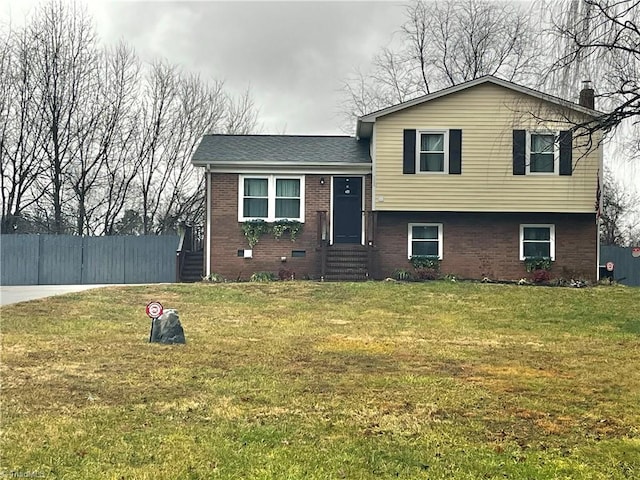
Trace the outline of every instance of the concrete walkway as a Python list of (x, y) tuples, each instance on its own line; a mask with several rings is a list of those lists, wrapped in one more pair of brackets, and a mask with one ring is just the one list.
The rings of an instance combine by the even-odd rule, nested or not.
[(48, 297), (63, 294), (81, 291), (108, 286), (109, 285), (30, 285), (28, 286), (0, 286), (0, 305), (7, 305)]

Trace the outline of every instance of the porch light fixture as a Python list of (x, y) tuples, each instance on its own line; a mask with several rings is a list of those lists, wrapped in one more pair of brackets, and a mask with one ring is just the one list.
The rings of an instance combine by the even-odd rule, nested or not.
[(324, 177), (321, 177), (320, 180), (320, 184), (323, 185), (325, 184), (325, 180)]

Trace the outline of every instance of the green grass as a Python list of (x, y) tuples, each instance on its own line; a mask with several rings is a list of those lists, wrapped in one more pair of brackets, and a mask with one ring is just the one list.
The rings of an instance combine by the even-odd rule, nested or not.
[[(63, 479), (367, 479), (372, 478), (461, 479), (640, 479), (640, 289), (608, 287), (581, 289), (442, 283), (336, 283), (282, 282), (262, 284), (211, 284), (105, 288), (2, 308), (2, 434), (0, 438), (0, 477), (22, 472)], [(179, 311), (188, 344), (169, 346), (148, 343), (149, 323), (143, 308), (153, 299)]]

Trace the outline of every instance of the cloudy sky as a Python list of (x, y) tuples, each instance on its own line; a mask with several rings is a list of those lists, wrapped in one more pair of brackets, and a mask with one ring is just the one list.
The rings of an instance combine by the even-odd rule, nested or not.
[[(187, 70), (198, 72), (204, 77), (224, 79), (229, 90), (242, 93), (249, 85), (259, 109), (263, 133), (312, 134), (344, 134), (339, 128), (343, 123), (339, 110), (341, 83), (357, 65), (366, 68), (375, 52), (390, 42), (403, 21), (403, 2), (385, 1), (328, 2), (294, 1), (283, 2), (139, 1), (87, 0), (87, 5), (103, 42), (112, 43), (124, 38), (144, 60), (163, 57)], [(17, 24), (37, 4), (36, 0), (3, 0), (3, 14)]]
[[(86, 4), (102, 41), (109, 44), (124, 38), (144, 60), (163, 58), (205, 78), (225, 79), (227, 90), (241, 94), (249, 85), (259, 109), (262, 133), (313, 134), (343, 134), (344, 117), (340, 114), (340, 85), (355, 68), (367, 69), (373, 56), (384, 46), (390, 45), (404, 20), (404, 0), (368, 1), (252, 1), (158, 1), (86, 0)], [(20, 24), (39, 0), (0, 0), (0, 21)], [(628, 187), (640, 190), (640, 165), (618, 162), (610, 162), (619, 177)]]

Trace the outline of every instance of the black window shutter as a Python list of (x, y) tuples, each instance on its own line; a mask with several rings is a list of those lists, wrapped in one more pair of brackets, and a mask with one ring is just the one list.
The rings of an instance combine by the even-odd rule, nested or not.
[(525, 175), (526, 170), (525, 166), (526, 156), (526, 130), (513, 130), (513, 175)]
[(449, 130), (449, 174), (461, 174), (461, 142), (462, 130)]
[(559, 138), (559, 153), (560, 157), (559, 168), (559, 175), (572, 175), (572, 133), (569, 129), (568, 131), (561, 131)]
[(416, 154), (416, 130), (412, 130), (404, 129), (403, 156), (403, 174), (415, 174), (416, 160), (415, 156)]

